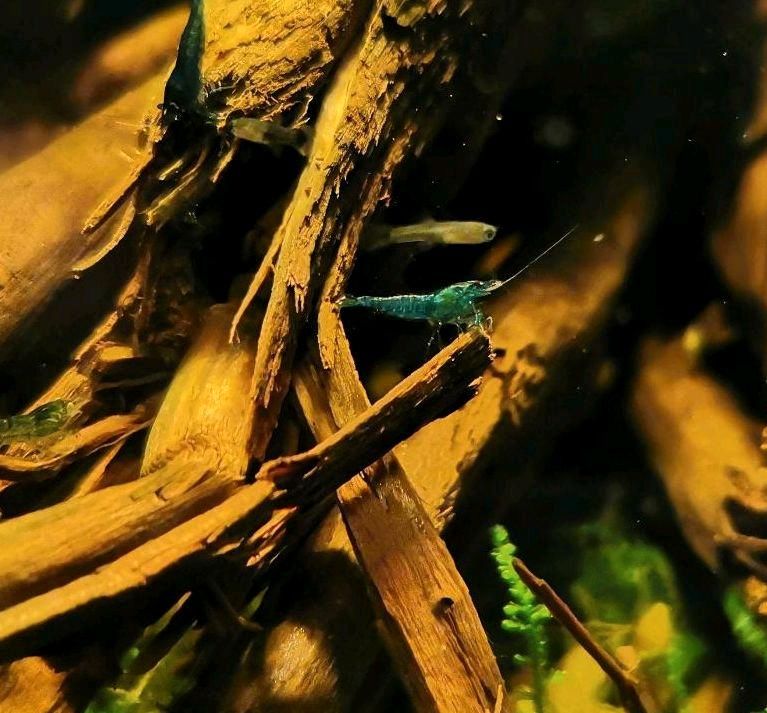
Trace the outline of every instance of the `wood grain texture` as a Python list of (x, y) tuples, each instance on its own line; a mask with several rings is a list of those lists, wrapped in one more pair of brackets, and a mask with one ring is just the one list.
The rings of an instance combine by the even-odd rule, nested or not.
[[(495, 711), (504, 690), (501, 675), (469, 593), (446, 547), (395, 458), (387, 457), (340, 487), (337, 494), (339, 506), (353, 547), (378, 613), (383, 620), (395, 665), (412, 693), (416, 709), (424, 711)], [(334, 370), (323, 370), (316, 354), (312, 364), (304, 362), (294, 377), (300, 402), (317, 438), (327, 438), (338, 424), (350, 420), (367, 405), (367, 396), (357, 374), (347, 342), (339, 340)]]
[[(479, 464), (511, 446), (540, 423), (563, 417), (557, 406), (560, 395), (569, 393), (568, 364), (598, 339), (616, 294), (625, 277), (653, 210), (651, 196), (641, 184), (614, 199), (602, 219), (586, 218), (589, 222), (570, 245), (569, 254), (555, 266), (537, 268), (489, 304), (494, 319), (493, 346), (502, 351), (482, 380), (477, 396), (460, 410), (424, 427), (394, 450), (436, 529), (441, 531), (450, 519), (455, 501)], [(249, 677), (232, 692), (231, 712), (272, 713), (298, 701), (307, 706), (318, 700), (321, 712), (359, 710), (372, 694), (368, 676), (380, 655), (380, 643), (372, 628), (372, 611), (360, 603), (366, 594), (355, 574), (359, 568), (337, 508), (329, 514), (309, 540), (296, 562), (308, 584), (306, 595), (291, 594), (290, 604), (280, 607), (280, 619), (268, 630), (264, 653), (265, 667), (260, 662), (249, 670)], [(329, 394), (338, 394), (349, 403), (360, 403), (357, 390), (351, 389), (340, 365), (325, 372)], [(591, 238), (601, 232), (607, 237), (599, 244)]]
[(315, 2), (296, 0), (207, 0), (204, 4), (205, 35), (201, 68), (204, 91), (215, 91), (215, 104), (221, 108), (219, 119), (223, 124), (231, 113), (278, 120), (293, 110), (294, 118), (301, 119), (309, 103), (318, 92), (348, 45), (353, 41), (370, 5), (370, 0), (319, 0)]
[(135, 211), (132, 199), (125, 202), (94, 232), (86, 237), (81, 233), (89, 218), (106, 196), (113, 193), (124, 195), (151, 156), (151, 142), (142, 144), (142, 124), (147, 116), (154, 114), (161, 98), (165, 73), (155, 76), (53, 142), (39, 153), (0, 175), (0, 192), (4, 197), (0, 209), (0, 353), (11, 348), (13, 333), (42, 308), (58, 289), (75, 276), (78, 268), (102, 257), (107, 246), (113, 246), (127, 231)]
[(170, 463), (187, 462), (204, 463), (221, 477), (243, 479), (249, 461), (248, 444), (251, 429), (252, 409), (248, 393), (255, 355), (255, 341), (251, 338), (232, 344), (227, 340), (234, 307), (226, 305), (215, 305), (207, 311), (201, 330), (177, 371), (167, 391), (147, 441), (142, 464), (142, 474), (150, 473)]
[[(0, 524), (0, 540), (8, 544), (1, 567), (14, 576), (4, 581), (0, 590), (6, 608), (0, 614), (0, 653), (5, 657), (28, 653), (30, 647), (61, 636), (77, 627), (91, 611), (114, 605), (149, 585), (175, 575), (175, 586), (181, 586), (190, 572), (210, 564), (214, 556), (246, 558), (251, 568), (266, 569), (286, 543), (288, 522), (299, 511), (316, 506), (339, 486), (430, 419), (465, 400), (490, 359), (486, 337), (474, 331), (441, 352), (389, 394), (328, 439), (303, 454), (267, 461), (258, 472), (255, 484), (236, 488), (230, 479), (210, 477), (208, 470), (191, 464), (180, 468), (183, 478), (169, 466), (132, 483), (106, 489)], [(47, 545), (53, 552), (36, 551)]]
[(474, 711), (481, 712), (501, 710), (504, 689), (500, 672), (467, 588), (442, 540), (407, 480), (395, 472), (369, 483), (358, 476), (338, 491), (341, 510), (357, 558), (368, 580), (377, 611), (381, 614), (395, 664), (411, 693), (415, 709), (421, 711)]

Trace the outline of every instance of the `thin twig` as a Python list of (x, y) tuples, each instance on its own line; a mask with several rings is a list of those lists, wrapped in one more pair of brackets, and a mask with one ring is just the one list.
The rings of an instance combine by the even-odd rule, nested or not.
[(629, 713), (653, 713), (641, 696), (638, 682), (613, 656), (596, 641), (570, 608), (546, 581), (533, 574), (521, 560), (514, 558), (513, 565), (522, 580), (543, 602), (555, 617), (570, 633), (615, 684), (618, 690), (622, 704)]
[(215, 601), (221, 608), (231, 622), (244, 631), (254, 634), (259, 634), (263, 632), (263, 626), (256, 622), (251, 621), (240, 614), (235, 608), (229, 598), (214, 579), (211, 578), (206, 581), (205, 585), (208, 591), (212, 594)]

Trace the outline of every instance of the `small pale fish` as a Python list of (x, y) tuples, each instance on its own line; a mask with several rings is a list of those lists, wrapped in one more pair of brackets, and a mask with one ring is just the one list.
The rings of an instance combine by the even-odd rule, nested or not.
[(27, 442), (32, 441), (50, 436), (64, 429), (75, 415), (76, 407), (71, 401), (60, 399), (42, 405), (27, 413), (0, 418), (0, 445), (6, 445), (18, 442)]
[(429, 245), (440, 245), (477, 244), (489, 242), (495, 238), (497, 231), (496, 227), (485, 223), (472, 221), (425, 221), (420, 223), (402, 226), (378, 225), (372, 225), (364, 233), (360, 244), (365, 250), (372, 251), (387, 247), (391, 245), (414, 243), (423, 243)]
[(231, 133), (236, 137), (250, 142), (262, 144), (272, 147), (288, 146), (294, 149), (303, 156), (307, 156), (310, 149), (314, 133), (312, 128), (307, 125), (292, 127), (286, 127), (276, 122), (260, 120), (253, 118), (240, 117), (231, 121)]

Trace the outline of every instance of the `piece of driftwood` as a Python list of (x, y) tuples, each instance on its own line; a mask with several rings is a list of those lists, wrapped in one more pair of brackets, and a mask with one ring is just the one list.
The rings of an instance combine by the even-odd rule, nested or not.
[(767, 569), (760, 556), (767, 552), (767, 542), (762, 536), (767, 518), (767, 496), (764, 491), (765, 471), (759, 445), (760, 426), (745, 414), (731, 394), (691, 360), (682, 337), (666, 341), (650, 340), (642, 351), (632, 398), (633, 417), (671, 502), (686, 538), (694, 551), (711, 570), (720, 571), (725, 553), (764, 577)]
[(239, 480), (243, 478), (248, 465), (248, 444), (251, 430), (252, 408), (248, 393), (255, 355), (255, 342), (253, 337), (230, 345), (228, 335), (234, 309), (228, 305), (215, 305), (209, 309), (199, 334), (177, 371), (164, 397), (158, 416), (147, 441), (142, 466), (142, 476), (179, 461), (203, 463), (219, 476)]
[[(209, 309), (200, 332), (174, 377), (152, 427), (141, 463), (126, 464), (129, 473), (118, 473), (118, 478), (134, 480), (140, 473), (145, 476), (165, 469), (165, 492), (171, 492), (173, 482), (181, 499), (187, 471), (178, 467), (185, 464), (192, 469), (208, 467), (208, 472), (218, 480), (237, 480), (242, 478), (247, 462), (247, 444), (250, 430), (246, 416), (249, 404), (247, 395), (255, 352), (255, 341), (246, 339), (235, 345), (228, 344), (228, 334), (233, 308), (226, 305), (216, 305)], [(136, 299), (147, 291), (143, 281), (149, 270), (140, 270), (126, 288), (115, 313), (109, 315), (83, 347), (73, 366), (54, 388), (54, 399), (61, 394), (92, 395), (99, 385), (97, 364), (103, 361), (100, 356), (112, 344), (130, 345), (134, 341), (126, 338), (125, 322), (135, 323)], [(102, 488), (109, 468), (117, 453), (119, 445), (107, 450), (65, 495), (69, 499), (81, 497)], [(0, 710), (16, 705), (16, 701), (24, 697), (25, 683), (34, 684), (34, 678), (26, 675), (32, 665), (29, 658), (6, 665), (5, 673), (16, 682), (5, 698), (0, 688)], [(43, 695), (39, 696), (40, 706), (37, 711), (56, 711), (65, 704), (57, 699), (59, 689), (54, 689), (45, 708)], [(57, 673), (56, 680), (63, 686), (68, 677), (66, 670)], [(50, 668), (43, 659), (33, 659), (47, 672)], [(74, 388), (72, 392), (63, 390), (67, 384)], [(200, 500), (200, 512), (207, 502)], [(133, 328), (127, 334), (134, 335)]]
[(66, 674), (58, 670), (43, 658), (31, 656), (0, 668), (0, 710), (4, 713), (38, 713), (45, 711), (52, 713), (74, 713), (74, 709), (69, 702), (65, 685)]
[[(90, 608), (112, 604), (167, 576), (176, 575), (176, 586), (183, 580), (183, 573), (209, 563), (212, 556), (245, 557), (252, 568), (266, 568), (285, 544), (287, 524), (299, 510), (315, 506), (342, 484), (423, 424), (464, 401), (472, 392), (472, 384), (487, 366), (489, 356), (487, 338), (475, 331), (462, 337), (404, 380), (400, 386), (315, 448), (299, 455), (278, 458), (263, 465), (253, 485), (234, 486), (230, 480), (209, 477), (199, 467), (185, 466), (188, 482), (181, 484), (168, 467), (128, 485), (116, 486), (0, 524), (0, 538), (9, 561), (2, 562), (3, 571), (14, 574), (2, 582), (0, 593), (5, 608), (0, 614), (0, 649), (7, 658), (70, 631)], [(194, 507), (214, 505), (217, 498), (220, 504), (189, 520)], [(42, 540), (46, 538), (52, 552), (42, 552)]]
[(743, 172), (728, 219), (713, 235), (712, 248), (714, 260), (732, 293), (750, 309), (749, 316), (755, 318), (754, 323), (747, 332), (752, 343), (762, 358), (765, 372), (767, 372), (767, 296), (767, 197), (767, 153), (763, 151), (753, 159)]
[(3, 544), (0, 562), (4, 575), (0, 584), (0, 602), (5, 607), (56, 587), (105, 563), (142, 543), (167, 531), (174, 526), (225, 498), (234, 488), (209, 477), (207, 470), (188, 465), (167, 468), (141, 480), (99, 491), (0, 523), (0, 540)]
[(203, 4), (203, 21), (204, 27), (200, 69), (203, 94), (211, 97), (216, 108), (219, 123), (224, 124), (231, 113), (278, 121), (293, 113), (293, 119), (303, 120), (308, 105), (318, 93), (339, 59), (353, 40), (370, 7), (370, 0), (322, 0), (310, 3), (280, 0), (209, 0)]
[(65, 283), (102, 258), (126, 233), (134, 216), (135, 206), (130, 198), (95, 231), (86, 237), (81, 232), (91, 213), (109, 192), (132, 179), (151, 156), (152, 135), (144, 135), (141, 130), (149, 109), (154, 111), (162, 96), (164, 75), (157, 75), (56, 140), (39, 153), (0, 175), (0, 191), (4, 197), (0, 210), (0, 354), (7, 354), (13, 345), (13, 335), (42, 308)]
[[(159, 228), (211, 192), (236, 153), (239, 144), (231, 139), (226, 124), (230, 111), (261, 119), (300, 121), (313, 95), (319, 92), (352, 37), (366, 5), (365, 0), (331, 0), (311, 4), (265, 0), (257, 4), (216, 0), (195, 6), (190, 20), (194, 26), (197, 12), (202, 12), (200, 32), (192, 31), (181, 40), (176, 66), (178, 77), (171, 76), (164, 96), (167, 101), (178, 104), (175, 110), (195, 121), (205, 114), (215, 118), (215, 124), (179, 146), (176, 128), (171, 122), (154, 154), (159, 159), (136, 174), (106, 197), (86, 223), (87, 231), (97, 230), (137, 184), (151, 187), (145, 194), (141, 212), (142, 223)], [(185, 132), (187, 122), (183, 120), (181, 132)]]
[[(395, 664), (411, 692), (417, 711), (502, 711), (503, 682), (491, 648), (467, 589), (448, 551), (395, 458), (390, 456), (378, 462), (339, 488), (337, 495), (340, 509), (378, 613), (382, 617)], [(355, 369), (348, 343), (339, 341), (332, 377), (319, 363), (319, 358), (304, 360), (294, 375), (294, 389), (316, 439), (327, 438), (336, 428), (335, 424), (346, 422), (368, 406), (367, 397)]]
[[(542, 423), (554, 424), (563, 420), (558, 398), (570, 392), (572, 382), (583, 385), (588, 374), (578, 365), (583, 351), (593, 349), (653, 211), (652, 197), (641, 181), (614, 197), (603, 218), (583, 220), (579, 232), (569, 241), (567, 259), (554, 266), (540, 266), (487, 305), (494, 320), (492, 342), (500, 353), (483, 380), (478, 395), (461, 410), (424, 428), (394, 450), (419, 498), (438, 530), (442, 530), (452, 515), (453, 505), (467, 479), (500, 448), (506, 459), (510, 447)], [(321, 701), (322, 711), (360, 710), (372, 694), (368, 674), (381, 652), (370, 609), (359, 604), (366, 594), (355, 576), (357, 566), (339, 511), (334, 508), (310, 538), (295, 563), (302, 573), (302, 595), (294, 585), (278, 610), (277, 621), (267, 628), (263, 659), (242, 666), (248, 675), (233, 685), (231, 709), (235, 713), (279, 711), (298, 702)], [(326, 373), (330, 392), (354, 405), (360, 397), (333, 368)], [(575, 359), (579, 371), (569, 380)]]
[[(260, 336), (252, 392), (258, 408), (253, 437), (253, 455), (263, 457), (287, 390), (298, 334), (325, 279), (343, 233), (356, 236), (387, 193), (394, 170), (428, 138), (441, 120), (439, 90), (445, 89), (462, 57), (456, 44), (461, 29), (487, 11), (485, 0), (467, 3), (462, 8), (431, 1), (412, 3), (376, 2), (358, 45), (349, 52), (337, 70), (323, 102), (315, 128), (315, 137), (306, 165), (278, 230), (281, 247)], [(233, 330), (256, 294), (251, 285), (234, 321)], [(390, 23), (403, 28), (402, 32), (386, 31)], [(434, 97), (427, 107), (423, 97)]]
[[(174, 268), (175, 254), (159, 249), (159, 241), (145, 241), (135, 270), (118, 296), (113, 310), (107, 313), (73, 355), (70, 366), (28, 407), (28, 411), (58, 398), (70, 401), (77, 414), (62, 436), (36, 445), (13, 444), (0, 459), (0, 491), (10, 481), (49, 478), (57, 474), (62, 467), (95, 451), (123, 440), (150, 423), (156, 410), (157, 399), (153, 397), (130, 413), (102, 415), (91, 421), (93, 413), (98, 411), (100, 399), (107, 390), (152, 384), (161, 385), (167, 369), (176, 363), (198, 321), (199, 301), (196, 291), (184, 272)], [(159, 324), (153, 324), (153, 314), (160, 311), (164, 314)]]
[[(767, 79), (761, 71), (755, 74), (756, 90), (751, 117), (742, 138), (742, 157), (750, 159), (743, 167), (727, 213), (712, 235), (711, 250), (714, 262), (730, 291), (745, 308), (748, 324), (745, 334), (761, 358), (763, 371), (767, 374), (767, 226), (767, 151), (765, 147), (767, 139)], [(754, 20), (761, 24), (767, 17), (767, 10), (762, 2), (754, 2)], [(761, 49), (762, 63), (767, 57), (767, 42), (763, 42)]]
[(549, 268), (536, 267), (532, 275), (511, 286), (509, 291), (488, 302), (487, 310), (493, 321), (493, 346), (499, 353), (492, 366), (492, 377), (485, 380), (476, 399), (459, 412), (440, 423), (428, 426), (401, 446), (397, 453), (407, 472), (423, 474), (413, 480), (419, 494), (440, 527), (450, 519), (462, 480), (478, 469), (502, 447), (506, 459), (510, 448), (524, 434), (534, 437), (535, 424), (546, 423), (548, 429), (562, 429), (576, 416), (562, 411), (557, 396), (570, 387), (570, 376), (585, 389), (589, 373), (590, 355), (603, 328), (653, 212), (653, 197), (640, 180), (614, 198), (613, 207), (603, 217), (587, 218), (562, 250), (558, 261)]
[(468, 590), (444, 544), (407, 480), (395, 473), (380, 490), (374, 481), (358, 477), (339, 492), (341, 509), (357, 558), (368, 580), (377, 611), (383, 618), (386, 639), (392, 652), (395, 665), (411, 694), (415, 711), (504, 711), (504, 686), (498, 667)]
[[(352, 83), (348, 91), (359, 95), (347, 107), (353, 111), (339, 127), (316, 127), (336, 131), (348, 141), (355, 141), (362, 152), (369, 139), (364, 133), (369, 132), (374, 141), (388, 141), (385, 150), (390, 153), (376, 169), (380, 175), (362, 176), (364, 189), (374, 200), (358, 206), (346, 224), (338, 224), (332, 265), (322, 282), (317, 311), (317, 326), (320, 355), (324, 366), (332, 369), (337, 339), (344, 340), (339, 330), (338, 307), (355, 261), (362, 228), (379, 203), (388, 199), (393, 173), (414, 156), (420, 156), (436, 133), (453, 117), (454, 105), (481, 107), (482, 117), (473, 122), (464, 114), (472, 129), (460, 134), (464, 138), (450, 171), (455, 187), (462, 176), (466, 176), (489, 130), (490, 123), (512, 80), (508, 70), (517, 40), (518, 24), (514, 22), (525, 3), (473, 1), (459, 10), (446, 3), (421, 0), (412, 3), (395, 1), (382, 3), (380, 23), (376, 17), (369, 29), (370, 51), (378, 67), (367, 76), (361, 89)], [(413, 45), (401, 47), (402, 56), (387, 59), (378, 32), (388, 37), (386, 17), (391, 15), (399, 25), (408, 29), (406, 36)], [(391, 88), (368, 107), (360, 107), (360, 96), (369, 98), (387, 78)], [(416, 71), (410, 79), (412, 86), (400, 85), (393, 75)], [(367, 115), (371, 124), (358, 126), (352, 134), (347, 127)], [(385, 106), (389, 113), (388, 122), (395, 127), (394, 132), (381, 120), (379, 112)], [(371, 63), (362, 49), (359, 57), (365, 70)], [(444, 201), (451, 189), (446, 183), (441, 188)], [(349, 170), (344, 178), (354, 180), (354, 173)], [(379, 138), (375, 131), (385, 132)]]

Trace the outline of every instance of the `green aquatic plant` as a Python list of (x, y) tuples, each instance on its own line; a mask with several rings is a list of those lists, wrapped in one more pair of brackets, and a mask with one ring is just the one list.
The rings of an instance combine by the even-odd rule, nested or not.
[[(183, 605), (185, 597), (155, 623), (147, 627), (141, 635), (121, 658), (120, 665), (121, 673), (113, 684), (104, 687), (98, 691), (86, 709), (84, 713), (161, 713), (169, 710), (174, 703), (195, 685), (195, 656), (202, 629), (187, 627), (168, 649), (161, 640), (171, 634), (174, 623), (174, 619)], [(153, 653), (154, 648), (161, 650), (159, 656)]]
[(759, 620), (757, 616), (749, 607), (737, 586), (731, 586), (726, 590), (723, 601), (724, 611), (729, 621), (734, 636), (740, 647), (761, 664), (767, 671), (767, 628)]
[[(187, 593), (177, 601), (175, 605), (159, 619), (147, 627), (122, 656), (119, 663), (120, 673), (112, 683), (101, 688), (94, 696), (84, 713), (163, 713), (176, 709), (183, 696), (193, 689), (211, 651), (210, 638), (204, 639), (205, 628), (190, 621), (185, 610), (185, 604), (191, 595)], [(266, 590), (264, 588), (238, 612), (227, 601), (222, 612), (229, 622), (236, 618), (240, 627), (253, 616), (260, 606)]]
[(661, 549), (642, 539), (629, 535), (619, 526), (605, 522), (598, 522), (581, 528), (576, 533), (574, 539), (581, 542), (581, 563), (579, 576), (570, 587), (574, 601), (593, 632), (608, 631), (611, 636), (610, 645), (613, 649), (632, 642), (637, 624), (648, 611), (659, 603), (666, 605), (670, 613), (672, 632), (668, 645), (658, 652), (645, 652), (641, 665), (648, 679), (661, 689), (667, 689), (673, 700), (674, 710), (684, 711), (696, 683), (701, 677), (702, 666), (707, 649), (703, 641), (688, 628), (683, 615), (683, 607), (672, 565), (667, 556)]
[(679, 608), (679, 596), (673, 569), (666, 555), (658, 548), (642, 540), (626, 536), (620, 528), (599, 523), (580, 528), (575, 537), (583, 542), (582, 549), (580, 574), (571, 587), (571, 593), (580, 612), (586, 619), (614, 624), (623, 624), (637, 620), (648, 607), (657, 602), (669, 604), (673, 609)]
[(514, 656), (515, 661), (521, 665), (530, 666), (533, 678), (531, 696), (536, 713), (544, 713), (545, 707), (544, 699), (546, 683), (550, 673), (548, 632), (545, 625), (552, 618), (548, 609), (538, 601), (533, 593), (521, 579), (514, 566), (514, 556), (517, 548), (510, 542), (507, 530), (502, 525), (495, 525), (491, 530), (492, 549), (491, 555), (495, 562), (498, 574), (507, 587), (508, 601), (503, 608), (504, 617), (501, 623), (502, 630), (523, 638), (526, 652)]
[(691, 695), (690, 680), (701, 663), (706, 651), (705, 646), (700, 638), (688, 632), (681, 632), (675, 634), (665, 655), (665, 674), (676, 703), (679, 710), (684, 710), (687, 705)]

